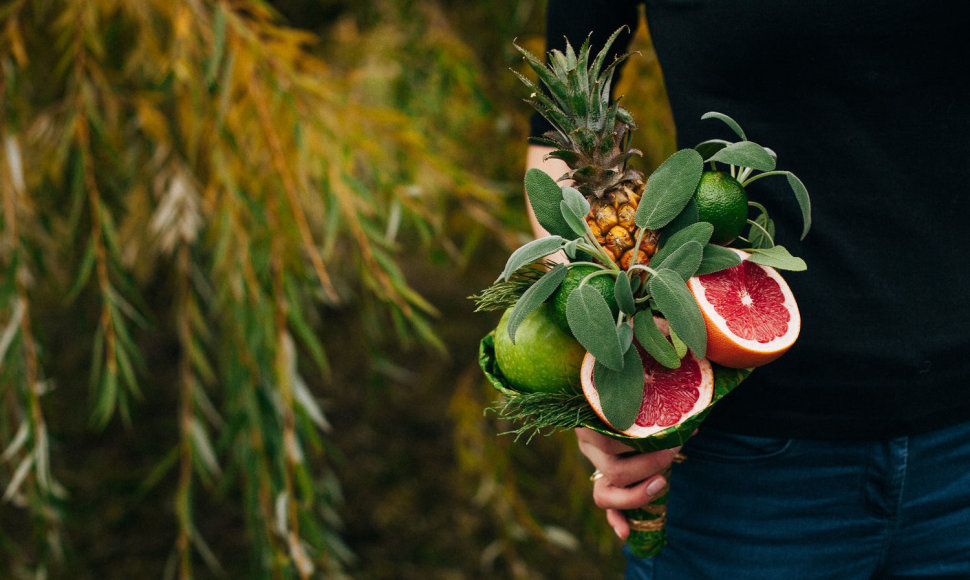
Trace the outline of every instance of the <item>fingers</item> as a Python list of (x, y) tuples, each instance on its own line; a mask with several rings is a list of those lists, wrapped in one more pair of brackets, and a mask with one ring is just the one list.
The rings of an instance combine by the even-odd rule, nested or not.
[(609, 524), (619, 538), (625, 540), (629, 536), (630, 530), (628, 521), (621, 511), (613, 509), (608, 509), (606, 512), (606, 517)]
[(631, 448), (613, 439), (586, 429), (579, 429), (577, 433), (579, 449), (604, 476), (603, 479), (613, 486), (622, 488), (634, 485), (666, 470), (680, 447), (649, 453), (637, 453)]
[(606, 510), (607, 520), (619, 538), (625, 539), (630, 533), (629, 524), (621, 511), (643, 507), (664, 493), (667, 488), (667, 480), (664, 474), (682, 447), (647, 453), (639, 453), (621, 442), (588, 429), (576, 429), (579, 449), (594, 465), (598, 473), (594, 479), (593, 492), (594, 503), (600, 508)]
[(627, 510), (641, 507), (649, 503), (664, 491), (667, 485), (667, 480), (661, 475), (656, 475), (631, 486), (625, 487), (613, 485), (605, 476), (594, 483), (593, 494), (594, 504), (603, 509), (610, 509)]

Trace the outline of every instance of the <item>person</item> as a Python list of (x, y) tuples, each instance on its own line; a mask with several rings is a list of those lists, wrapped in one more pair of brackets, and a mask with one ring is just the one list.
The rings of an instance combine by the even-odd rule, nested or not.
[[(700, 119), (709, 110), (736, 118), (749, 138), (776, 151), (780, 167), (798, 175), (812, 194), (812, 231), (801, 241), (801, 216), (784, 178), (765, 178), (750, 185), (749, 196), (768, 206), (778, 230), (776, 241), (807, 261), (807, 272), (785, 274), (801, 308), (802, 331), (794, 347), (777, 361), (759, 369), (719, 403), (683, 449), (636, 455), (622, 443), (585, 429), (577, 430), (578, 447), (596, 469), (593, 497), (620, 538), (630, 531), (620, 510), (643, 506), (668, 483), (661, 474), (679, 450), (687, 459), (673, 466), (667, 521), (668, 544), (657, 558), (637, 559), (627, 551), (627, 579), (769, 579), (970, 578), (970, 304), (967, 297), (970, 275), (964, 256), (970, 201), (966, 188), (970, 150), (970, 75), (962, 74), (969, 53), (963, 36), (970, 7), (957, 0), (931, 2), (856, 0), (780, 1), (776, 0), (646, 0), (645, 19), (662, 71), (681, 149), (714, 137), (738, 139), (715, 121)], [(594, 48), (623, 24), (636, 31), (642, 3), (628, 0), (548, 0), (547, 49), (581, 45), (590, 33)], [(540, 145), (529, 145), (527, 164), (558, 178), (566, 170)], [(613, 50), (623, 52), (633, 34), (623, 34)], [(533, 119), (533, 137), (548, 129), (539, 117)]]

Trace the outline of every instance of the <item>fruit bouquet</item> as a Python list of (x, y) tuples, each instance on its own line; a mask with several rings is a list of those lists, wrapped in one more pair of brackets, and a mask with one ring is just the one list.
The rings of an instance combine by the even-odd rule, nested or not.
[[(641, 152), (629, 147), (631, 132), (637, 127), (631, 114), (609, 98), (612, 73), (627, 54), (605, 62), (618, 30), (591, 61), (589, 39), (578, 50), (550, 51), (548, 66), (524, 49), (517, 47), (538, 77), (538, 84), (519, 74), (531, 93), (527, 101), (554, 126), (541, 140), (556, 149), (549, 156), (564, 161), (571, 170), (557, 181), (538, 169), (526, 172), (525, 189), (539, 224), (550, 234), (514, 250), (497, 281), (474, 297), (478, 311), (505, 310), (497, 327), (480, 342), (480, 364), (490, 384), (504, 396), (493, 409), (514, 423), (516, 436), (583, 426), (619, 440), (642, 453), (683, 445), (713, 406), (756, 367), (774, 360), (792, 346), (801, 322), (794, 297), (777, 270), (804, 270), (805, 263), (774, 242), (775, 227), (763, 205), (747, 200), (746, 185), (769, 176), (786, 176), (800, 207), (804, 221), (803, 238), (811, 225), (807, 188), (790, 172), (776, 170), (776, 153), (747, 139), (738, 122), (716, 111), (702, 116), (728, 124), (738, 141), (710, 140), (672, 154), (646, 179), (626, 164)], [(641, 558), (656, 555), (664, 544), (666, 492), (644, 508), (629, 511), (631, 550)]]

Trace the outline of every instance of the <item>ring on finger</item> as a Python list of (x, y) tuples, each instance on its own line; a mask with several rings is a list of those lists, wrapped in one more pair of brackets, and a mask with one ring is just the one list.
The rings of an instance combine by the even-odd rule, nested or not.
[(596, 469), (591, 475), (589, 478), (590, 481), (595, 482), (599, 479), (603, 477), (605, 475), (598, 469)]

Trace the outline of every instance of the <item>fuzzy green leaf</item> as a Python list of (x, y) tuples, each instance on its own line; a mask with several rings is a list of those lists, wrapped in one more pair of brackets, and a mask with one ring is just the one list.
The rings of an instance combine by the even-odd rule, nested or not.
[(770, 219), (765, 211), (762, 211), (753, 221), (749, 229), (748, 239), (749, 243), (752, 248), (769, 248), (774, 246), (775, 225), (773, 220)]
[(707, 337), (705, 323), (700, 310), (685, 282), (677, 272), (669, 269), (661, 269), (651, 277), (648, 287), (658, 309), (670, 323), (671, 332), (678, 334), (698, 358), (703, 358), (706, 354), (706, 343)]
[(720, 120), (726, 124), (743, 140), (747, 139), (744, 132), (738, 123), (732, 118), (722, 113), (713, 111), (702, 114), (701, 119), (705, 120), (713, 118)]
[(517, 328), (525, 318), (537, 308), (556, 291), (564, 279), (568, 271), (567, 267), (563, 264), (557, 264), (526, 290), (516, 303), (509, 317), (507, 325), (508, 334), (514, 345)]
[(632, 287), (627, 272), (621, 271), (616, 278), (614, 286), (614, 295), (620, 310), (627, 315), (633, 315), (636, 308)]
[(702, 245), (707, 244), (713, 233), (713, 225), (707, 222), (696, 222), (683, 228), (664, 240), (660, 248), (651, 260), (652, 264), (662, 264), (665, 259), (678, 248), (690, 241), (695, 241)]
[(683, 149), (673, 154), (658, 167), (649, 177), (635, 216), (635, 224), (641, 228), (656, 229), (661, 228), (677, 217), (692, 198), (703, 171), (703, 160), (698, 152), (692, 149)]
[(583, 237), (586, 233), (586, 227), (585, 217), (588, 213), (590, 209), (590, 204), (580, 192), (573, 188), (565, 185), (562, 189), (562, 195), (563, 199), (560, 203), (560, 210), (563, 218), (577, 237)]
[(708, 274), (736, 266), (741, 263), (741, 259), (739, 255), (733, 251), (725, 247), (714, 244), (705, 244), (703, 251), (703, 257), (700, 265), (694, 275), (697, 276)]
[(578, 238), (574, 240), (571, 240), (564, 245), (563, 250), (567, 256), (571, 260), (575, 260), (577, 253), (577, 247), (579, 242)]
[(786, 173), (788, 182), (794, 193), (800, 209), (803, 221), (803, 228), (800, 239), (804, 239), (811, 227), (811, 207), (809, 195), (807, 189), (801, 180), (791, 172)]
[(711, 156), (709, 160), (739, 166), (747, 167), (761, 171), (774, 171), (776, 163), (771, 153), (763, 147), (751, 141), (742, 141), (727, 146)]
[(656, 268), (661, 269), (669, 269), (678, 273), (685, 282), (694, 275), (701, 263), (703, 258), (704, 246), (696, 240), (689, 240), (676, 248), (665, 257), (662, 262), (657, 263)]
[(785, 247), (776, 245), (770, 248), (757, 248), (751, 250), (751, 255), (748, 259), (755, 263), (783, 270), (796, 271), (803, 271), (807, 269), (806, 263), (800, 258), (792, 256)]
[(621, 351), (626, 352), (630, 347), (634, 338), (634, 329), (628, 324), (619, 324), (616, 328), (619, 341), (621, 346)]
[(720, 139), (714, 139), (702, 142), (695, 146), (695, 148), (705, 161), (722, 149), (731, 144), (731, 142)]
[(593, 374), (594, 382), (605, 418), (613, 428), (622, 431), (633, 425), (639, 413), (643, 398), (644, 380), (642, 361), (636, 348), (629, 348), (623, 356), (623, 364), (619, 370), (613, 369), (597, 360), (594, 365)]
[(633, 326), (637, 341), (651, 357), (667, 368), (679, 368), (680, 360), (672, 344), (658, 327), (651, 311), (642, 311), (635, 316)]
[(623, 366), (623, 353), (611, 310), (603, 296), (594, 287), (587, 285), (581, 285), (568, 296), (566, 307), (566, 312), (568, 324), (576, 339), (598, 360), (611, 369), (619, 371)]
[(560, 236), (564, 238), (571, 238), (573, 234), (572, 230), (563, 218), (560, 204), (563, 199), (563, 195), (560, 187), (551, 176), (538, 169), (530, 169), (525, 176), (525, 189), (533, 210), (540, 225), (551, 234)]
[(687, 345), (683, 341), (675, 331), (671, 331), (670, 335), (671, 341), (677, 357), (681, 359), (687, 355), (688, 349)]
[(699, 222), (699, 214), (696, 199), (692, 196), (682, 211), (670, 222), (662, 228), (661, 237), (661, 241), (687, 227)]
[(521, 268), (534, 262), (539, 259), (557, 252), (564, 247), (565, 241), (561, 236), (547, 236), (529, 242), (517, 249), (510, 255), (502, 274), (496, 281), (504, 280), (508, 281), (511, 275)]

